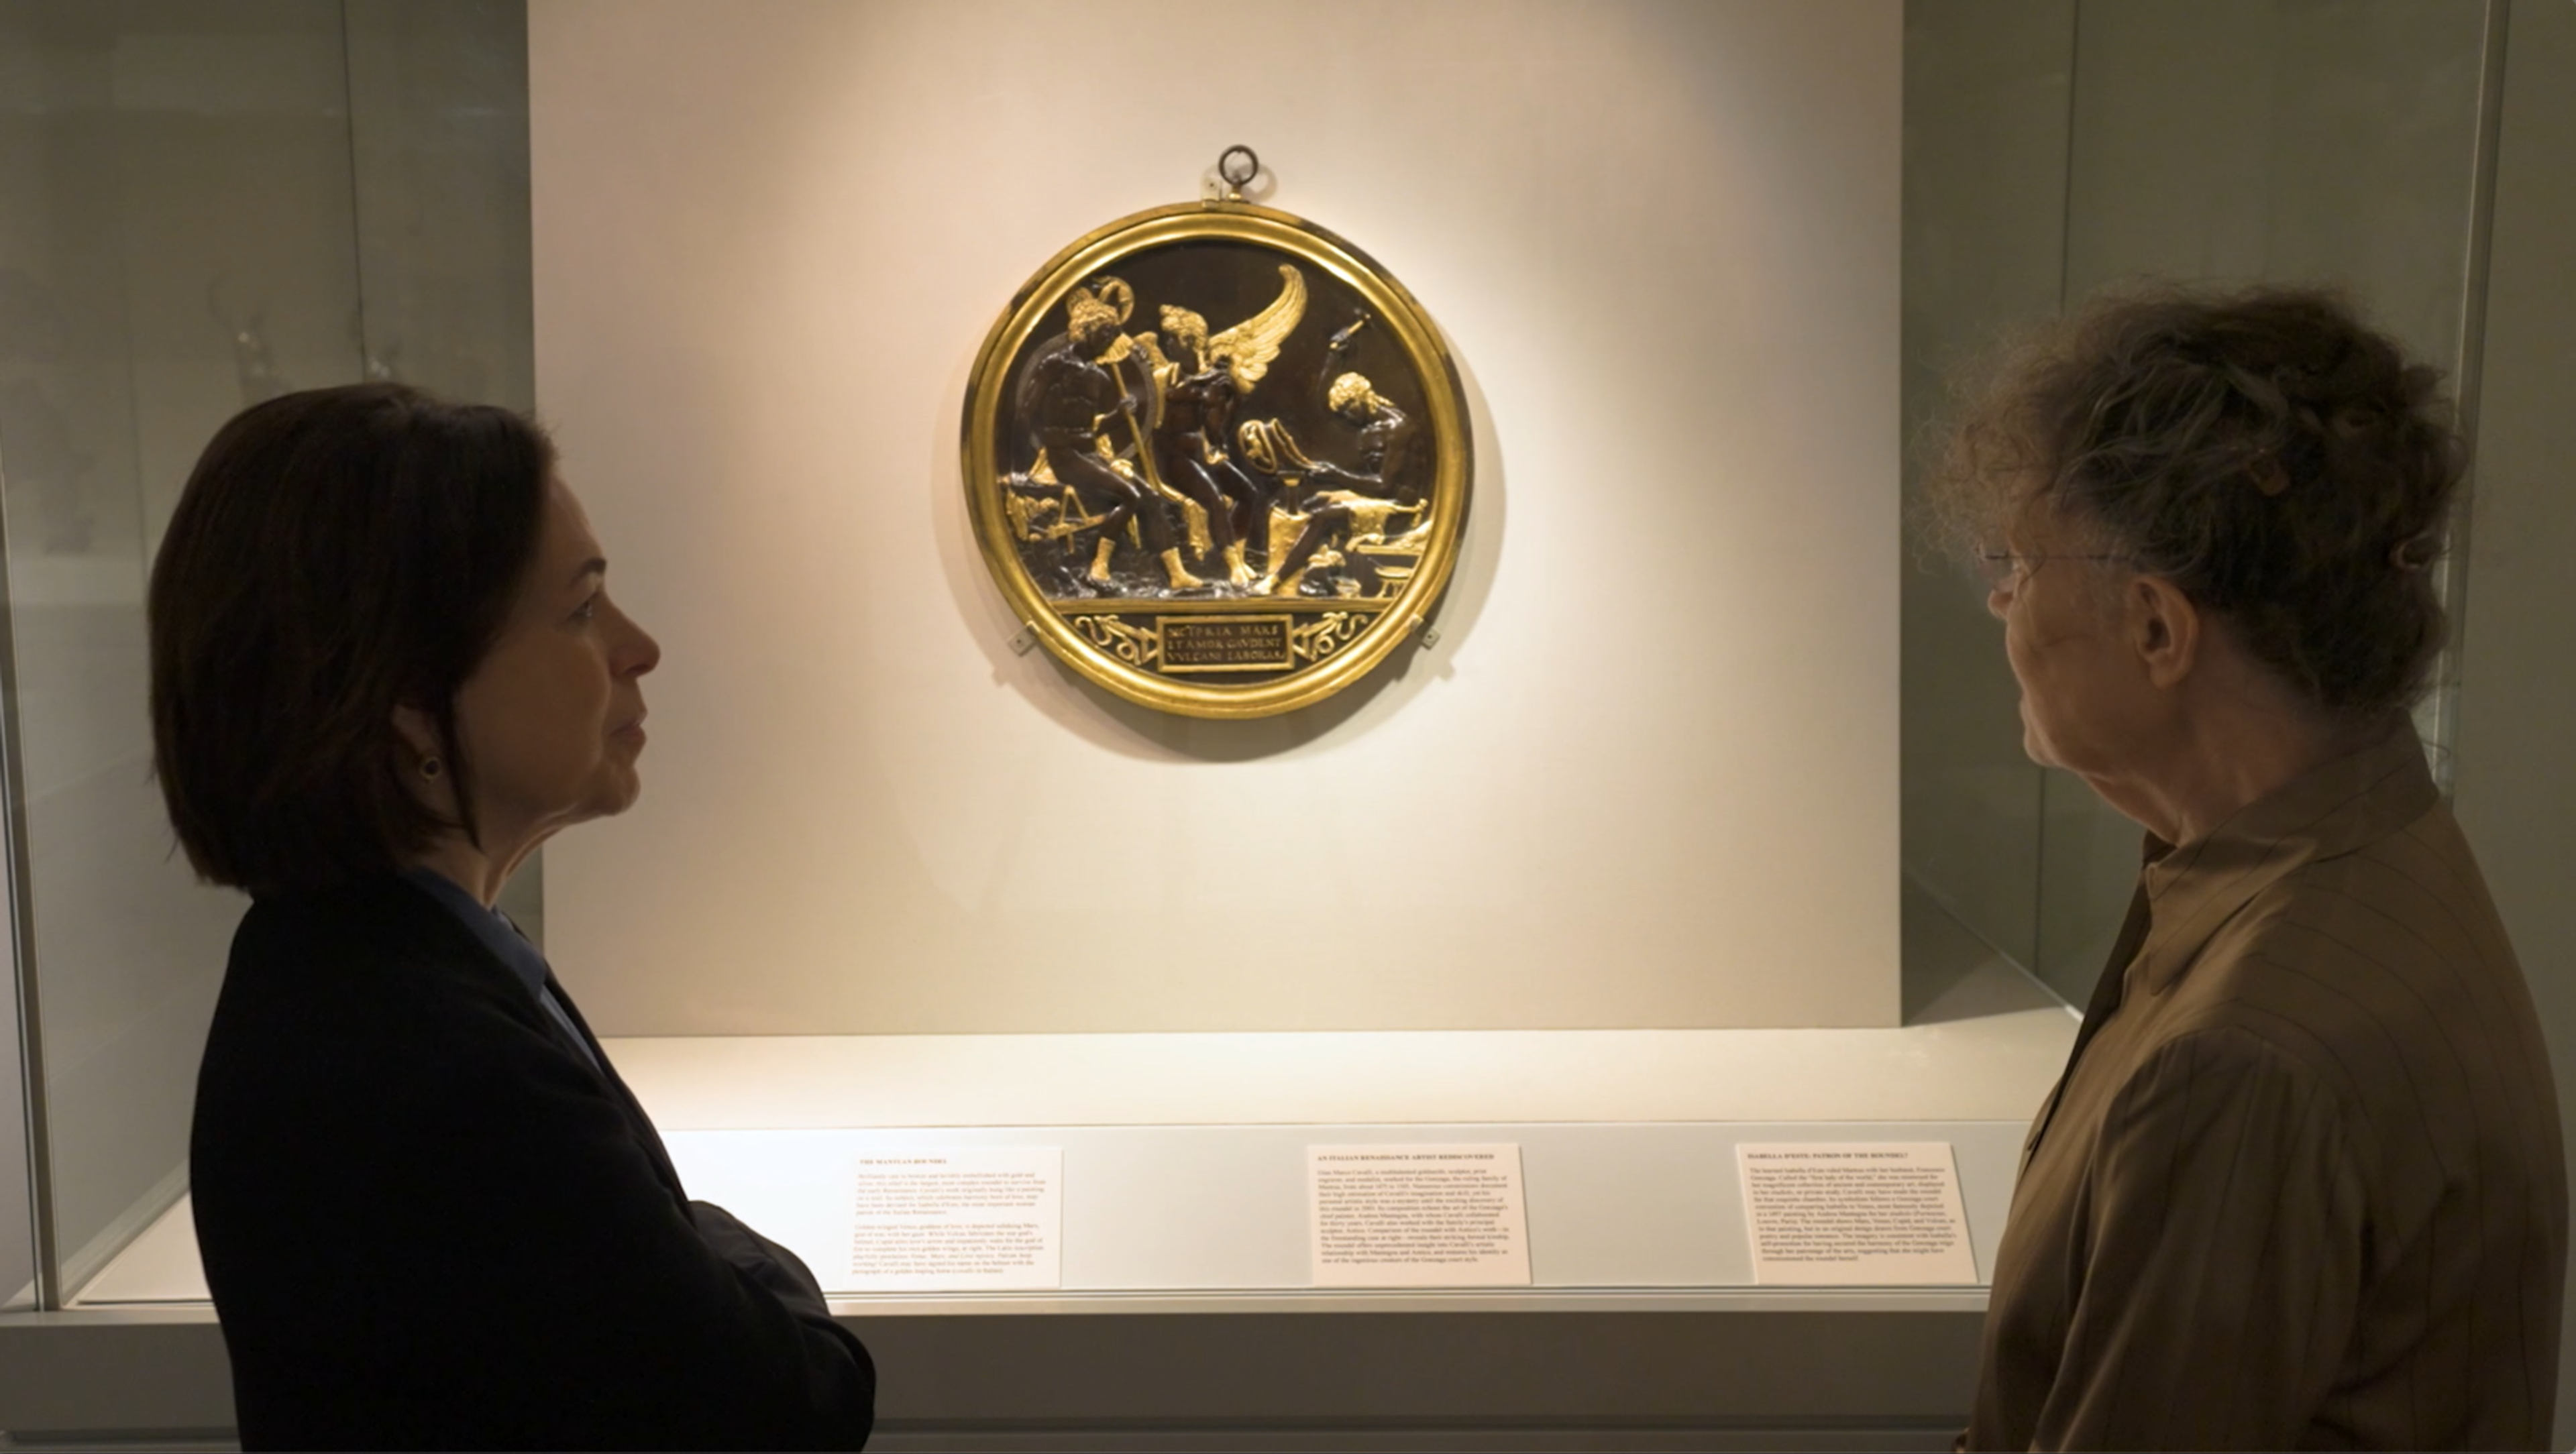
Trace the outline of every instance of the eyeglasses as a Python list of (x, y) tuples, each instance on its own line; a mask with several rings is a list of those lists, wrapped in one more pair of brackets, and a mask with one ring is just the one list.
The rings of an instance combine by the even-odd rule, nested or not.
[(2054, 560), (2105, 562), (2114, 561), (2126, 562), (2130, 557), (2119, 553), (2020, 553), (2008, 551), (1981, 551), (1980, 558), (1988, 584), (1992, 588), (2027, 580), (2041, 564)]

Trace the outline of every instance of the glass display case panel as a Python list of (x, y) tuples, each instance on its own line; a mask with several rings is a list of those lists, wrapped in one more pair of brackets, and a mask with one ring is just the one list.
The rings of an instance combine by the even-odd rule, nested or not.
[(0, 997), (0, 1312), (20, 1311), (34, 1306), (36, 1299), (36, 1265), (28, 1138), (30, 1130), (21, 1055), (19, 1009), (14, 983), (11, 993)]
[[(427, 6), (404, 0), (345, 0), (351, 163), (366, 377), (399, 379), (455, 399), (533, 410), (534, 347), (530, 279), (526, 0), (446, 0)], [(545, 944), (544, 853), (540, 848), (505, 886), (499, 905), (534, 943)]]
[[(2459, 377), (2472, 326), (2483, 86), (2491, 61), (2484, 0), (2370, 0), (2329, 8), (2272, 0), (1916, 0), (1907, 6), (1906, 416), (1919, 457), (1954, 370), (1972, 369), (1999, 338), (2119, 282), (2300, 280), (2343, 284), (2412, 349)], [(2086, 1001), (2136, 880), (2140, 831), (2070, 775), (2036, 770), (2022, 757), (2014, 687), (1979, 585), (1917, 548), (1904, 606), (1906, 872), (1976, 932), (2076, 1004)], [(2447, 781), (2449, 683), (2419, 712), (2419, 724)], [(2443, 562), (2441, 590), (2459, 600), (2461, 561)]]
[[(2061, 299), (2074, 6), (2067, 0), (1914, 0), (1906, 6), (1903, 394), (1909, 500), (1938, 443), (1932, 432), (1958, 371), (1973, 366), (2001, 331), (2054, 317)], [(2022, 750), (2015, 689), (1981, 580), (1936, 553), (1919, 512), (1908, 511), (1901, 622), (1902, 838), (1906, 878), (2017, 965), (2037, 962), (2041, 775)]]
[(0, 197), (0, 461), (7, 473), (8, 626), (15, 671), (16, 792), (26, 858), (19, 944), (31, 950), (33, 1089), (44, 1128), (35, 1165), (38, 1233), (61, 1286), (76, 1286), (182, 1192), (194, 1072), (240, 897), (200, 886), (173, 844), (151, 773), (142, 593), (158, 536), (196, 454), (219, 424), (248, 401), (355, 373), (357, 296), (339, 5), (326, 0), (251, 5), (29, 3), (9, 7), (0, 41), (27, 85), (10, 87)]
[[(2327, 7), (2285, 0), (2081, 0), (2077, 7), (2064, 284), (2070, 306), (2099, 286), (2145, 276), (2218, 281), (2296, 280), (2346, 285), (2381, 326), (2459, 383), (2471, 328), (2490, 7), (2481, 0), (2377, 0)], [(2136, 881), (2139, 832), (2076, 780), (2049, 774), (2039, 868), (2037, 972), (2075, 1003), (2086, 1000)], [(2417, 714), (2441, 780), (2448, 784), (2449, 682)], [(2447, 560), (2439, 587), (2457, 607), (2463, 561)]]
[[(25, 1238), (0, 1216), (0, 1248), (33, 1243), (45, 1301), (64, 1299), (181, 1195), (196, 1063), (242, 897), (200, 885), (175, 848), (151, 774), (143, 600), (150, 563), (188, 470), (214, 430), (241, 407), (292, 389), (370, 378), (416, 378), (459, 395), (528, 404), (524, 6), (497, 2), (409, 8), (363, 0), (271, 0), (215, 6), (164, 0), (29, 0), (0, 9), (0, 473), (6, 480), (11, 805), (20, 873), (15, 911), (33, 1145), (10, 1161), (27, 1175)], [(16, 1289), (9, 1253), (0, 1250), (0, 1282)]]

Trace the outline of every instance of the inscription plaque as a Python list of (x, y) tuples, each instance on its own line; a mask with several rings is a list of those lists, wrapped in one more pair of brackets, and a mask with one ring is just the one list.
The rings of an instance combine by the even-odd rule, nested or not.
[(1290, 637), (1295, 618), (1288, 615), (1257, 616), (1157, 617), (1164, 671), (1179, 674), (1203, 672), (1282, 671), (1294, 668)]

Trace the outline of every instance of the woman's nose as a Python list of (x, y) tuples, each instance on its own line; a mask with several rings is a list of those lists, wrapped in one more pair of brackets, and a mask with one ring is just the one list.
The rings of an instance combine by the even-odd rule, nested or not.
[(1991, 588), (1986, 599), (1986, 608), (1990, 614), (1999, 620), (2005, 619), (2014, 595), (2007, 584), (1999, 584)]
[(619, 614), (630, 637), (620, 653), (622, 667), (625, 673), (639, 677), (656, 669), (661, 658), (661, 649), (657, 640), (636, 622), (621, 611)]

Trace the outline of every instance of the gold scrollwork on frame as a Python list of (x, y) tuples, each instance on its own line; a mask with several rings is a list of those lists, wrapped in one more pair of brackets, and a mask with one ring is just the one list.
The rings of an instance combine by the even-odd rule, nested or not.
[(1292, 632), (1291, 651), (1299, 660), (1321, 661), (1363, 638), (1370, 618), (1354, 612), (1329, 612)]
[(1307, 706), (1362, 678), (1423, 621), (1448, 580), (1469, 501), (1469, 423), (1457, 374), (1436, 329), (1409, 293), (1349, 242), (1284, 212), (1226, 199), (1136, 213), (1078, 240), (1037, 272), (993, 326), (976, 361), (963, 416), (964, 483), (983, 558), (1014, 611), (1055, 655), (1109, 690), (1150, 707), (1201, 717), (1256, 717)]
[(1092, 644), (1105, 650), (1124, 664), (1140, 668), (1151, 668), (1159, 662), (1161, 647), (1159, 634), (1152, 630), (1140, 630), (1113, 616), (1087, 615), (1073, 619), (1073, 627)]

